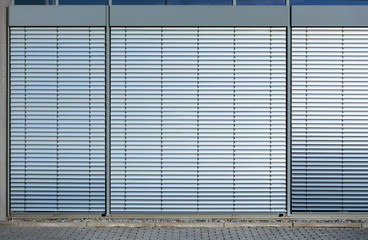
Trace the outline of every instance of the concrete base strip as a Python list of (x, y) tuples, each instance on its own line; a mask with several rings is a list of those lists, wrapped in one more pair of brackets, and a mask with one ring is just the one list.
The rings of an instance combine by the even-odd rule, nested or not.
[(225, 222), (224, 225), (226, 227), (292, 227), (292, 223), (290, 222), (280, 222), (270, 223), (266, 223), (258, 222), (260, 223), (244, 222)]
[(362, 224), (360, 223), (308, 223), (298, 222), (294, 222), (293, 225), (293, 227), (298, 227), (317, 228), (358, 228), (362, 227)]
[(308, 228), (368, 228), (368, 223), (325, 223), (289, 222), (276, 222), (272, 223), (252, 222), (130, 222), (132, 223), (126, 222), (0, 222), (0, 227), (102, 227), (106, 228), (111, 227), (127, 227), (132, 228), (136, 227), (147, 228), (157, 227), (159, 228), (166, 227), (170, 228), (177, 227), (280, 227), (285, 228), (285, 227)]
[(86, 222), (19, 222), (18, 226), (21, 227), (87, 227), (87, 226)]
[(14, 227), (18, 226), (19, 222), (4, 222), (0, 221), (0, 227)]

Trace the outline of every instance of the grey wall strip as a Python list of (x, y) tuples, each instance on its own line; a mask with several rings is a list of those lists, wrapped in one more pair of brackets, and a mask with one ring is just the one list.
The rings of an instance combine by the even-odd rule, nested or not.
[(111, 6), (110, 16), (111, 22), (110, 21), (111, 26), (217, 26), (215, 27), (224, 26), (287, 26), (288, 22), (288, 17), (287, 6)]
[[(288, 22), (287, 6), (111, 6), (111, 26), (287, 26)], [(9, 26), (106, 26), (106, 15), (105, 6), (95, 6), (91, 5), (77, 6), (56, 6), (14, 5), (9, 7)], [(292, 6), (293, 16), (292, 18), (293, 26), (368, 26), (368, 6)]]
[(24, 27), (29, 26), (106, 26), (106, 6), (37, 6), (25, 6), (20, 5), (16, 6), (9, 6), (9, 26), (20, 26)]
[(292, 26), (309, 26), (311, 27), (316, 26), (334, 26), (338, 27), (347, 26), (368, 26), (368, 6), (292, 6)]

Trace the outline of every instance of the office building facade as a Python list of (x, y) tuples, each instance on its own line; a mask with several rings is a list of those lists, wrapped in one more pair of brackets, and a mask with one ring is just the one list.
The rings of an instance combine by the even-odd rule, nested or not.
[(105, 2), (96, 0), (91, 2), (58, 0), (54, 1), (17, 1), (5, 4), (6, 20), (2, 26), (3, 45), (1, 85), (2, 89), (1, 165), (2, 189), (0, 203), (4, 217), (31, 214), (95, 214), (99, 215), (150, 214), (236, 214), (278, 216), (321, 213), (364, 214), (368, 209), (368, 17), (366, 1), (345, 1), (319, 6), (330, 2), (281, 1), (139, 1), (134, 5), (128, 1)]

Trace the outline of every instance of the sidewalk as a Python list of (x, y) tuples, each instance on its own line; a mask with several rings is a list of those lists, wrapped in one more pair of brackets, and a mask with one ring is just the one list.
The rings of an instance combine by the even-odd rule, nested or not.
[(101, 239), (116, 240), (114, 239), (129, 240), (133, 239), (140, 240), (207, 240), (215, 240), (219, 239), (228, 240), (243, 240), (241, 239), (258, 240), (266, 239), (275, 240), (289, 239), (296, 240), (312, 239), (325, 240), (338, 240), (368, 240), (368, 228), (319, 228), (263, 227), (184, 227), (178, 228), (156, 227), (137, 228), (115, 227), (25, 227), (3, 226), (0, 229), (0, 240), (27, 240), (78, 239)]

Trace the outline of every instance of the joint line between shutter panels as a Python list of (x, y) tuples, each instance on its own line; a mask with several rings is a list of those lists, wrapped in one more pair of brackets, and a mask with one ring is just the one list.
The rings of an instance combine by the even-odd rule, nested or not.
[(199, 210), (199, 120), (200, 122), (199, 115), (199, 74), (199, 34), (199, 27), (196, 28), (197, 32), (197, 177), (196, 175), (197, 181), (197, 213)]
[(342, 194), (341, 198), (342, 204), (342, 211), (344, 211), (344, 180), (345, 182), (344, 177), (344, 135), (345, 131), (344, 124), (344, 86), (345, 85), (344, 78), (344, 54), (345, 56), (344, 41), (345, 34), (344, 32), (345, 28), (343, 26), (342, 31), (342, 100), (341, 98), (342, 106), (342, 118), (341, 116), (342, 124), (342, 149), (341, 147), (342, 155), (342, 164), (341, 168), (342, 176), (341, 182), (342, 188), (341, 190)]
[(28, 28), (24, 28), (25, 36), (25, 184), (24, 203), (24, 210), (27, 211), (27, 186), (27, 177), (28, 171), (27, 173), (28, 167), (28, 160), (27, 162), (28, 154), (28, 149), (27, 144), (28, 146), (28, 140), (27, 136), (28, 132), (27, 128), (28, 126), (28, 119), (27, 110), (28, 110), (27, 106), (28, 100), (27, 96), (28, 90), (27, 92), (28, 79), (27, 72), (28, 74), (27, 59), (27, 44), (28, 42), (27, 33)]
[(272, 28), (269, 28), (270, 46), (269, 51), (270, 56), (269, 61), (269, 68), (270, 66), (269, 73), (269, 85), (270, 83), (269, 91), (270, 89), (269, 96), (270, 100), (269, 109), (269, 117), (270, 115), (269, 124), (269, 158), (270, 156), (269, 162), (270, 166), (269, 167), (269, 176), (270, 180), (269, 185), (269, 189), (270, 203), (269, 207), (270, 213), (272, 210), (272, 187), (271, 189), (272, 183)]
[(127, 202), (127, 30), (125, 26), (124, 29), (124, 56), (125, 59), (124, 64), (124, 81), (125, 79), (124, 86), (124, 135), (124, 209), (126, 212)]
[(236, 49), (236, 29), (237, 28), (233, 27), (233, 161), (232, 165), (233, 171), (232, 181), (233, 189), (233, 200), (232, 198), (233, 206), (233, 212), (235, 212), (235, 203), (236, 205), (235, 196), (235, 161), (236, 153), (235, 155), (236, 147), (236, 135), (235, 131), (236, 123), (236, 118), (235, 114), (236, 110), (235, 98), (236, 92), (236, 59), (235, 61), (236, 53), (235, 55)]
[(161, 113), (160, 117), (161, 121), (160, 120), (161, 128), (161, 154), (160, 167), (161, 167), (160, 171), (161, 177), (161, 194), (160, 198), (161, 202), (161, 211), (163, 211), (163, 27), (160, 28), (161, 40), (161, 72), (160, 70), (161, 76), (161, 85), (160, 83), (161, 92), (160, 90), (161, 97), (160, 101), (161, 105), (160, 107)]
[(57, 83), (56, 82), (57, 92), (57, 101), (56, 103), (57, 107), (57, 111), (56, 115), (57, 123), (56, 133), (57, 139), (56, 148), (57, 152), (56, 157), (57, 173), (56, 180), (57, 195), (56, 196), (56, 209), (59, 210), (59, 96), (60, 98), (59, 91), (59, 56), (59, 28), (56, 28), (57, 37), (56, 35), (57, 50), (56, 54), (57, 58), (56, 77)]

